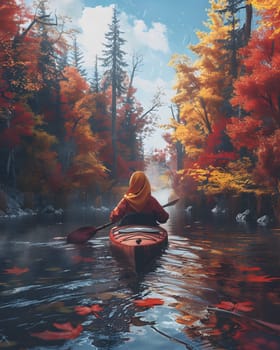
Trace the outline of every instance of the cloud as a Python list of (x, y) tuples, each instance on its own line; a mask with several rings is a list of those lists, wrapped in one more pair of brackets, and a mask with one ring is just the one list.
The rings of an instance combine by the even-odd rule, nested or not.
[(151, 101), (158, 89), (159, 90), (163, 93), (162, 94), (161, 100), (164, 105), (170, 105), (170, 100), (174, 94), (174, 90), (172, 90), (171, 85), (172, 87), (172, 83), (168, 81), (161, 78), (158, 78), (154, 80), (152, 80), (146, 79), (139, 76), (135, 77), (135, 86), (140, 90), (141, 94), (141, 103), (146, 106), (149, 106), (151, 103)]
[(56, 11), (57, 15), (59, 15), (71, 17), (71, 18), (74, 24), (77, 18), (78, 19), (82, 14), (84, 6), (82, 0), (49, 0), (49, 6), (52, 10)]
[[(125, 12), (121, 12), (119, 16), (120, 22), (120, 30), (123, 32), (122, 37), (127, 41), (124, 50), (130, 55), (134, 52), (146, 52), (147, 50), (160, 52), (166, 54), (169, 50), (167, 35), (167, 29), (164, 24), (157, 22), (152, 23), (150, 28), (143, 20), (135, 19), (135, 17), (127, 15)], [(108, 32), (109, 27), (108, 27), (112, 20), (113, 9), (113, 5), (107, 6), (85, 7), (78, 22), (80, 29), (80, 33), (78, 37), (78, 41), (82, 46), (85, 56), (86, 65), (92, 65), (96, 55), (101, 56), (105, 39), (105, 33)]]
[(169, 48), (168, 41), (166, 35), (167, 29), (165, 25), (161, 23), (157, 22), (153, 22), (151, 28), (148, 28), (143, 20), (135, 20), (132, 29), (135, 39), (143, 46), (147, 46), (152, 49), (158, 51), (165, 53), (169, 53)]
[(144, 140), (144, 148), (146, 154), (152, 153), (155, 148), (159, 148), (158, 149), (166, 147), (166, 143), (163, 138), (163, 134), (167, 131), (162, 129), (161, 130), (160, 125), (168, 124), (170, 120), (171, 114), (170, 107), (171, 103), (171, 99), (174, 95), (174, 91), (171, 87), (173, 82), (159, 78), (152, 80), (146, 79), (137, 76), (135, 79), (135, 86), (137, 87), (137, 91), (136, 96), (140, 100), (145, 112), (145, 110), (149, 109), (152, 105), (152, 100), (158, 88), (162, 93), (161, 99), (162, 105), (157, 114), (159, 117), (157, 121), (158, 127), (152, 134)]
[(81, 29), (81, 34), (78, 35), (78, 41), (82, 48), (85, 53), (85, 64), (88, 66), (93, 66), (96, 55), (100, 57), (102, 53), (104, 40), (105, 40), (105, 33), (108, 32), (108, 25), (111, 23), (113, 11), (113, 6), (107, 7), (98, 6), (94, 8), (86, 7), (83, 11), (82, 15), (78, 22)]
[(163, 24), (159, 22), (153, 22), (150, 27), (142, 20), (135, 18), (135, 16), (129, 15), (125, 12), (121, 12), (120, 17), (120, 23), (121, 29), (124, 33), (124, 37), (127, 41), (127, 52), (133, 52), (142, 51), (144, 52), (148, 49), (155, 52), (160, 52), (165, 54), (169, 52), (169, 47), (167, 35), (167, 27)]

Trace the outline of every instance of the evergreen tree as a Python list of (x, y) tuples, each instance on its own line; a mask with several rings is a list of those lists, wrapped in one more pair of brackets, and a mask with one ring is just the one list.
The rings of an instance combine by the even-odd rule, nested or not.
[(95, 93), (99, 93), (100, 89), (100, 79), (98, 69), (98, 56), (96, 55), (94, 70), (94, 73), (93, 78), (91, 82), (91, 91)]
[(39, 17), (36, 24), (36, 36), (40, 42), (40, 51), (38, 55), (38, 70), (42, 87), (30, 102), (33, 111), (37, 114), (43, 115), (47, 123), (45, 127), (47, 132), (61, 139), (64, 137), (64, 127), (60, 109), (60, 92), (59, 81), (63, 79), (63, 77), (59, 66), (59, 62), (65, 51), (65, 43), (58, 29), (57, 19), (50, 15), (47, 6), (49, 1), (43, 0), (38, 3), (38, 8), (37, 10)]
[[(230, 25), (230, 40), (225, 41), (225, 46), (231, 54), (231, 73), (234, 79), (238, 76), (238, 60), (237, 53), (239, 48), (243, 46), (248, 42), (250, 35), (251, 31), (252, 9), (252, 5), (244, 0), (228, 0), (226, 5), (223, 10), (219, 10), (220, 13), (227, 13), (225, 24)], [(241, 27), (239, 18), (240, 12), (246, 10), (245, 19), (245, 24)]]
[(125, 53), (122, 49), (122, 47), (125, 43), (125, 40), (121, 37), (122, 33), (120, 29), (119, 19), (118, 19), (116, 7), (114, 7), (113, 13), (112, 22), (109, 26), (109, 31), (104, 35), (107, 41), (104, 45), (103, 56), (102, 60), (103, 62), (103, 67), (105, 68), (104, 77), (104, 90), (111, 86), (111, 91), (112, 97), (111, 101), (112, 123), (112, 146), (113, 150), (112, 169), (112, 177), (114, 180), (117, 176), (117, 132), (116, 128), (117, 110), (117, 97), (120, 97), (123, 92), (125, 91), (124, 82), (126, 75), (125, 68), (128, 66), (124, 59)]
[(78, 38), (74, 37), (73, 45), (73, 49), (71, 57), (72, 64), (78, 71), (82, 77), (86, 78), (87, 76), (86, 70), (83, 68), (84, 62), (84, 58), (83, 54), (80, 49), (77, 43), (77, 39)]

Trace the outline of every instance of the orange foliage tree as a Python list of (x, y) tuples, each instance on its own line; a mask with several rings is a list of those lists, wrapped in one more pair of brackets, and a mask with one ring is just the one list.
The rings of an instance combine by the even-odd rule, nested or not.
[(66, 137), (65, 144), (65, 157), (64, 164), (67, 177), (67, 181), (72, 188), (86, 188), (98, 186), (106, 174), (106, 168), (99, 159), (98, 155), (102, 147), (104, 141), (98, 135), (93, 133), (90, 124), (90, 118), (96, 113), (96, 102), (95, 95), (90, 92), (90, 88), (85, 80), (74, 67), (66, 67), (64, 73), (66, 80), (61, 82), (61, 93), (62, 111), (65, 122)]

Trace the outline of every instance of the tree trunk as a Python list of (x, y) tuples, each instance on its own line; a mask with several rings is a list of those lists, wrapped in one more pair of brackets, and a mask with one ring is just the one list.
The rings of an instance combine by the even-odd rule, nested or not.
[(117, 100), (116, 83), (116, 79), (114, 75), (113, 74), (112, 87), (112, 178), (115, 179), (117, 178), (117, 142), (116, 123), (116, 106)]

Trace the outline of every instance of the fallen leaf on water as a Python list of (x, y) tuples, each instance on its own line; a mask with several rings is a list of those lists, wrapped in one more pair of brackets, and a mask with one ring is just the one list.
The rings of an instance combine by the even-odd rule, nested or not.
[(226, 310), (233, 310), (234, 308), (234, 303), (233, 303), (229, 301), (221, 301), (220, 303), (215, 305), (218, 309), (219, 308)]
[(254, 309), (253, 304), (253, 303), (249, 301), (244, 301), (246, 302), (239, 302), (235, 304), (234, 309), (239, 311), (248, 312), (252, 311)]
[(11, 274), (20, 275), (29, 271), (29, 268), (21, 268), (14, 266), (16, 267), (6, 269), (5, 271), (4, 269), (4, 273), (9, 274)]
[(248, 301), (235, 303), (228, 301), (222, 301), (214, 306), (218, 307), (218, 308), (230, 311), (238, 311), (249, 312), (253, 310), (254, 309), (253, 304), (252, 302)]
[(94, 258), (90, 257), (74, 256), (72, 258), (75, 263), (86, 262), (93, 262), (94, 260)]
[(242, 272), (247, 272), (260, 271), (261, 269), (260, 267), (254, 266), (255, 267), (246, 266), (240, 265), (242, 266), (238, 266), (238, 269)]
[(60, 331), (51, 331), (47, 330), (42, 332), (32, 333), (31, 332), (31, 336), (39, 338), (45, 340), (53, 340), (72, 339), (76, 338), (79, 336), (83, 329), (82, 325), (78, 325), (77, 327), (74, 327), (68, 322), (64, 324), (53, 323), (54, 327), (58, 329)]
[(61, 330), (72, 331), (73, 329), (73, 327), (70, 322), (68, 322), (61, 324), (57, 323), (53, 323), (54, 327)]
[(87, 315), (91, 313), (92, 311), (90, 307), (86, 306), (76, 306), (75, 309), (76, 313), (80, 315)]
[(185, 314), (185, 315), (178, 317), (176, 320), (177, 323), (189, 326), (192, 326), (194, 323), (195, 322), (199, 320), (199, 318), (189, 314)]
[(134, 304), (137, 306), (142, 307), (152, 307), (156, 305), (163, 305), (164, 303), (164, 301), (162, 299), (158, 298), (145, 298), (147, 299), (142, 299), (134, 300)]
[(266, 275), (247, 275), (246, 278), (247, 281), (250, 282), (260, 283), (271, 282), (276, 280), (280, 280), (280, 277), (270, 277)]
[(105, 309), (98, 304), (93, 304), (95, 305), (87, 306), (77, 306), (75, 307), (75, 311), (80, 315), (87, 315), (91, 313), (93, 313), (97, 318), (101, 318), (99, 314), (97, 314)]
[(103, 307), (102, 307), (98, 304), (94, 304), (96, 305), (92, 305), (91, 308), (92, 312), (100, 312), (104, 310)]

